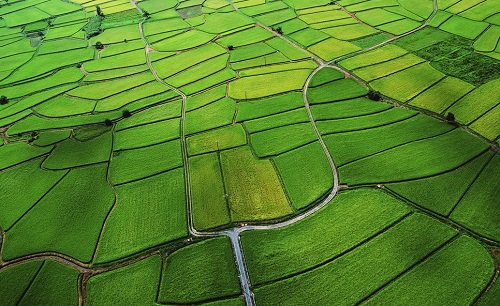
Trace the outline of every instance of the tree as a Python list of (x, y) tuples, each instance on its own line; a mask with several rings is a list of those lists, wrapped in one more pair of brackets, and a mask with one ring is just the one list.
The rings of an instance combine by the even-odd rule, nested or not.
[(104, 17), (104, 14), (99, 6), (100, 5), (96, 5), (96, 12), (98, 16)]
[(150, 15), (147, 11), (143, 10), (143, 12), (142, 16), (145, 18), (149, 18), (150, 16)]
[(105, 125), (108, 126), (108, 127), (113, 125), (113, 123), (110, 119), (106, 119), (104, 122)]
[(234, 50), (234, 46), (232, 45), (228, 45), (228, 49), (231, 51), (232, 50)]
[(276, 30), (277, 33), (281, 35), (283, 34), (283, 31), (281, 27), (277, 27)]
[(448, 112), (445, 118), (447, 122), (451, 123), (455, 122), (455, 117), (453, 113), (449, 112)]
[(123, 118), (127, 118), (131, 116), (133, 115), (129, 112), (131, 111), (125, 110), (124, 110), (122, 114)]
[(0, 105), (4, 105), (8, 103), (9, 102), (7, 97), (3, 95), (0, 97)]
[(371, 100), (376, 101), (381, 101), (382, 99), (382, 98), (379, 92), (377, 91), (370, 90), (368, 94), (368, 98)]
[(97, 41), (95, 45), (95, 48), (98, 50), (104, 49), (104, 45), (99, 41)]

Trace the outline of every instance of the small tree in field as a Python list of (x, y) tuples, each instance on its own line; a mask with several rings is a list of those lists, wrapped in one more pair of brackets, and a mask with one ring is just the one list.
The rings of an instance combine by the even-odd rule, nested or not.
[(234, 50), (234, 46), (232, 45), (228, 45), (228, 50), (231, 50), (229, 51)]
[(105, 125), (108, 126), (108, 127), (113, 125), (113, 123), (110, 119), (106, 119), (104, 122)]
[(382, 99), (382, 98), (379, 92), (377, 91), (370, 90), (368, 94), (368, 98), (371, 100), (376, 101), (381, 101)]
[(277, 33), (281, 35), (283, 34), (283, 31), (281, 27), (277, 27), (276, 30)]
[(104, 17), (104, 14), (99, 6), (100, 5), (96, 5), (96, 12), (98, 16)]
[(124, 110), (122, 113), (123, 118), (127, 118), (131, 116), (132, 116), (131, 112), (127, 110)]
[(447, 122), (451, 123), (455, 122), (455, 117), (453, 113), (449, 112), (448, 112), (445, 118)]
[(95, 45), (95, 48), (98, 50), (100, 50), (104, 49), (104, 45), (99, 41), (97, 41)]
[(8, 98), (6, 96), (2, 95), (0, 98), (0, 105), (4, 105), (8, 103)]

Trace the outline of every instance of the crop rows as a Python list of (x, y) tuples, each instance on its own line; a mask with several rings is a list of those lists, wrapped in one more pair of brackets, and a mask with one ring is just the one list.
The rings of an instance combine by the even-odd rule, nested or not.
[[(499, 125), (500, 11), (494, 0), (381, 1), (377, 0), (233, 0), (145, 0), (141, 1), (109, 0), (65, 2), (54, 0), (0, 1), (0, 200), (0, 305), (157, 305), (202, 304), (213, 305), (274, 304), (391, 304), (420, 305), (428, 303), (496, 305), (498, 300), (499, 195)], [(242, 266), (248, 274), (248, 281), (241, 273)]]

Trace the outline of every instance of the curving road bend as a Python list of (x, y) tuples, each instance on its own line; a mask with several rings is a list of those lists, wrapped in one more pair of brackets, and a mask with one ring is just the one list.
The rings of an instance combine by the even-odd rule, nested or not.
[[(303, 99), (309, 120), (315, 132), (317, 138), (328, 160), (333, 176), (333, 187), (326, 197), (317, 205), (305, 211), (291, 219), (278, 223), (266, 225), (247, 225), (226, 230), (220, 231), (205, 231), (201, 232), (195, 229), (193, 221), (189, 166), (188, 159), (185, 129), (185, 121), (187, 96), (180, 90), (168, 84), (158, 76), (151, 62), (149, 54), (153, 50), (149, 44), (143, 32), (143, 24), (147, 18), (140, 22), (139, 27), (141, 37), (145, 44), (145, 51), (147, 64), (151, 72), (156, 80), (165, 86), (174, 91), (182, 97), (181, 119), (181, 146), (184, 165), (185, 184), (187, 208), (188, 220), (188, 226), (190, 234), (197, 237), (208, 237), (225, 236), (229, 238), (231, 242), (238, 271), (239, 279), (246, 304), (252, 306), (256, 304), (252, 290), (244, 254), (239, 236), (241, 232), (252, 230), (269, 230), (284, 227), (292, 224), (304, 219), (318, 211), (325, 206), (337, 195), (339, 188), (338, 172), (333, 159), (316, 125), (310, 109), (310, 104), (307, 97), (307, 93), (310, 82), (316, 73), (322, 69), (328, 67), (339, 70), (348, 75), (348, 73), (339, 67), (332, 64), (340, 60), (366, 52), (382, 46), (400, 38), (413, 33), (425, 27), (438, 11), (437, 0), (433, 0), (434, 9), (432, 13), (421, 26), (413, 30), (391, 38), (374, 46), (338, 57), (326, 63), (323, 60), (297, 44), (276, 32), (272, 29), (263, 25), (246, 15), (255, 22), (255, 25), (263, 28), (273, 33), (294, 47), (308, 53), (313, 60), (319, 65), (308, 77), (303, 87)], [(141, 13), (145, 13), (137, 4), (134, 0), (129, 0)], [(237, 11), (241, 13), (236, 5), (231, 0), (227, 0), (233, 7)], [(357, 81), (365, 86), (368, 86), (363, 82), (356, 78)]]

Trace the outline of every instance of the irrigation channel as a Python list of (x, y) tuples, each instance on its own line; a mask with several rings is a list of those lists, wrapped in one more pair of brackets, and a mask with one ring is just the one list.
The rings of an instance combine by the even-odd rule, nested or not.
[[(304, 219), (318, 211), (330, 202), (338, 193), (339, 187), (338, 172), (333, 159), (317, 127), (311, 112), (309, 102), (307, 96), (307, 91), (311, 80), (317, 72), (324, 68), (332, 68), (343, 72), (347, 77), (351, 77), (364, 86), (368, 88), (367, 84), (334, 64), (336, 62), (343, 59), (376, 49), (402, 37), (409, 35), (425, 27), (438, 11), (437, 0), (433, 0), (433, 11), (421, 26), (413, 30), (391, 38), (374, 46), (344, 55), (333, 59), (326, 63), (321, 59), (304, 48), (283, 36), (272, 29), (261, 24), (251, 17), (242, 13), (232, 0), (226, 0), (237, 12), (250, 19), (258, 26), (272, 33), (294, 47), (308, 53), (311, 58), (320, 65), (308, 76), (302, 90), (303, 94), (303, 101), (311, 124), (318, 140), (329, 163), (333, 176), (333, 186), (329, 193), (319, 204), (288, 220), (273, 224), (263, 225), (245, 225), (221, 231), (199, 231), (195, 229), (193, 221), (190, 177), (185, 129), (185, 124), (187, 96), (180, 90), (168, 84), (159, 77), (152, 64), (150, 58), (150, 52), (154, 51), (149, 44), (144, 34), (143, 27), (146, 18), (139, 23), (139, 27), (140, 35), (145, 44), (145, 49), (147, 64), (155, 79), (160, 83), (174, 91), (182, 97), (181, 118), (181, 126), (180, 131), (182, 156), (184, 165), (185, 188), (186, 196), (188, 220), (188, 226), (190, 234), (196, 237), (208, 237), (225, 236), (229, 238), (231, 242), (235, 260), (238, 270), (238, 275), (242, 291), (245, 299), (246, 305), (251, 306), (256, 305), (246, 265), (245, 256), (240, 239), (240, 233), (252, 230), (267, 230), (284, 227), (292, 224)], [(142, 15), (144, 12), (137, 4), (134, 0), (129, 0)], [(347, 12), (342, 6), (341, 9)]]

